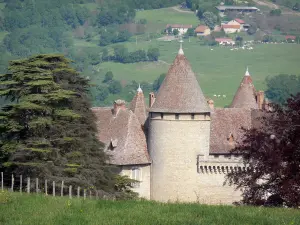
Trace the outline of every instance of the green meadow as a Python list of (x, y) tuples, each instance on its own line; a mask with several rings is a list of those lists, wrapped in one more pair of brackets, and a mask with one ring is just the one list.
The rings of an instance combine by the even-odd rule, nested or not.
[(50, 197), (22, 194), (15, 194), (8, 198), (8, 202), (0, 204), (0, 224), (7, 225), (91, 225), (174, 225), (257, 225), (293, 225), (300, 224), (300, 211), (292, 209), (275, 208), (220, 206), (213, 206), (194, 204), (166, 204), (148, 201), (113, 201), (72, 199), (48, 196)]
[[(256, 89), (265, 89), (265, 81), (266, 77), (281, 74), (293, 74), (300, 75), (299, 66), (300, 57), (299, 53), (300, 49), (300, 45), (294, 44), (266, 44), (254, 45), (252, 50), (232, 50), (226, 47), (215, 47), (201, 46), (195, 37), (191, 42), (185, 41), (183, 45), (184, 51), (197, 77), (205, 96), (213, 98), (217, 106), (223, 107), (230, 104), (248, 65)], [(170, 65), (176, 56), (180, 45), (177, 41), (167, 42), (153, 40), (150, 42), (142, 42), (137, 45), (134, 43), (125, 43), (130, 51), (143, 48), (146, 49), (151, 46), (160, 48), (160, 62), (146, 63), (124, 64), (109, 62), (101, 64), (97, 66), (99, 72), (91, 76), (93, 83), (101, 82), (104, 76), (107, 71), (112, 71), (116, 79), (123, 81), (128, 81), (135, 80), (138, 82), (146, 81), (151, 82), (157, 78), (161, 73), (166, 73)], [(213, 95), (225, 95), (227, 96), (218, 98)]]

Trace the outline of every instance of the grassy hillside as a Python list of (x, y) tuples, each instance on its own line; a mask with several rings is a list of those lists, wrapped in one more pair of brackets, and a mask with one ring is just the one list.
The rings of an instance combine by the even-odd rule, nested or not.
[(140, 202), (128, 201), (113, 202), (113, 201), (80, 200), (76, 199), (70, 200), (66, 198), (56, 197), (58, 198), (31, 195), (29, 196), (25, 194), (21, 196), (17, 194), (12, 198), (12, 202), (4, 204), (0, 204), (0, 224), (7, 225), (32, 225), (36, 224), (41, 225), (100, 225), (142, 225), (158, 225), (162, 224), (175, 225), (196, 225), (198, 224), (209, 225), (285, 225), (300, 224), (300, 214), (299, 210), (275, 208), (233, 207), (231, 206), (211, 206), (192, 204), (164, 204), (145, 201)]
[[(264, 81), (267, 76), (273, 76), (281, 73), (290, 74), (300, 74), (298, 65), (300, 58), (299, 52), (300, 50), (300, 45), (292, 44), (283, 44), (279, 45), (269, 44), (256, 45), (253, 50), (241, 50), (231, 51), (230, 48), (201, 46), (196, 39), (192, 39), (190, 43), (187, 40), (184, 44), (184, 52), (191, 64), (193, 69), (197, 76), (201, 87), (205, 95), (214, 99), (217, 106), (224, 106), (230, 104), (247, 67), (248, 66), (257, 89), (265, 89)], [(136, 47), (135, 43), (127, 43), (128, 48), (131, 50), (142, 48), (147, 49), (149, 45), (158, 47), (161, 53), (160, 62), (156, 63), (148, 63), (120, 64), (111, 62), (99, 64), (99, 73), (92, 75), (92, 81), (96, 83), (101, 82), (105, 73), (111, 70), (117, 79), (126, 81), (135, 80), (138, 82), (145, 81), (151, 82), (162, 73), (167, 72), (169, 66), (176, 56), (179, 46), (178, 42), (161, 42), (153, 40), (154, 41), (139, 43)], [(215, 94), (226, 95), (226, 98), (217, 98), (212, 96)]]

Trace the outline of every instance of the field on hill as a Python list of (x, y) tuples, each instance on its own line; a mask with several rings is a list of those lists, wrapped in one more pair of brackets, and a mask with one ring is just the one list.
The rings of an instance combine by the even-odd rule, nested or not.
[(147, 10), (139, 11), (137, 12), (136, 17), (136, 21), (140, 20), (141, 19), (146, 19), (147, 21), (147, 31), (150, 32), (159, 32), (166, 27), (167, 24), (190, 24), (194, 26), (198, 25), (200, 22), (194, 13), (189, 13), (185, 12), (185, 13), (177, 11), (173, 8), (163, 8), (161, 9)]
[(210, 225), (293, 225), (300, 224), (300, 211), (292, 209), (272, 208), (239, 207), (227, 206), (212, 206), (193, 204), (165, 204), (146, 201), (116, 201), (105, 201), (73, 199), (55, 197), (57, 198), (22, 194), (24, 195), (14, 194), (9, 203), (0, 204), (0, 224), (7, 225), (31, 225), (35, 224), (42, 225), (101, 225), (99, 224), (108, 225), (142, 225), (166, 225), (195, 225), (197, 224)]
[[(185, 54), (190, 62), (205, 95), (214, 99), (217, 106), (225, 106), (230, 104), (248, 65), (256, 89), (265, 89), (265, 84), (264, 82), (266, 77), (281, 74), (294, 74), (299, 75), (300, 45), (294, 44), (267, 44), (255, 45), (253, 50), (230, 50), (230, 48), (201, 46), (196, 39), (191, 39), (191, 42), (186, 41), (183, 45)], [(126, 81), (136, 80), (138, 82), (147, 81), (151, 82), (155, 79), (162, 73), (166, 73), (170, 65), (176, 56), (179, 46), (178, 41), (168, 42), (161, 42), (153, 40), (154, 41), (139, 43), (136, 47), (135, 43), (126, 43), (126, 46), (131, 50), (143, 48), (147, 49), (149, 45), (160, 48), (160, 61), (156, 63), (146, 63), (124, 64), (110, 62), (99, 64), (99, 73), (95, 73), (91, 78), (94, 83), (101, 82), (105, 73), (111, 69), (116, 79)], [(216, 95), (226, 95), (226, 98), (218, 98), (213, 96)]]

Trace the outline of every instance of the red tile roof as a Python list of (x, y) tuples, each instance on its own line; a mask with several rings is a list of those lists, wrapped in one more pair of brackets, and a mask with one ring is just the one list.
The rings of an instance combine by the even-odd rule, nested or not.
[(156, 99), (153, 105), (149, 111), (152, 112), (159, 112), (182, 113), (190, 113), (211, 112), (194, 73), (187, 59), (183, 53), (181, 48), (179, 53), (176, 57), (173, 63), (169, 69), (167, 74), (156, 96)]
[(204, 25), (199, 25), (195, 30), (196, 33), (201, 33), (205, 32), (206, 29), (210, 29), (206, 26)]
[[(98, 139), (106, 145), (106, 152), (111, 156), (110, 163), (117, 165), (127, 165), (146, 164), (150, 164), (150, 158), (147, 149), (146, 137), (141, 127), (141, 125), (138, 119), (132, 111), (127, 109), (120, 109), (115, 115), (112, 108), (102, 107), (91, 108), (97, 119), (96, 124), (98, 131)], [(111, 144), (114, 148), (112, 149), (108, 148)]]
[(231, 104), (230, 108), (237, 108), (254, 109), (258, 109), (258, 105), (256, 101), (256, 94), (255, 88), (253, 84), (252, 79), (249, 73), (247, 71), (245, 75), (243, 78), (239, 88), (238, 89)]
[(235, 18), (234, 20), (239, 23), (242, 24), (246, 23), (244, 22), (246, 21), (241, 20), (243, 19)]
[(146, 107), (144, 99), (144, 95), (142, 91), (137, 91), (137, 92), (132, 101), (131, 102), (129, 109), (132, 110), (137, 117), (142, 126), (143, 125), (144, 125), (147, 118)]
[(221, 26), (223, 27), (221, 28), (226, 29), (240, 29), (240, 25), (233, 25), (225, 24)]
[(297, 37), (292, 35), (288, 35), (284, 37), (286, 38), (284, 39), (289, 40), (287, 39), (295, 40), (296, 38)]

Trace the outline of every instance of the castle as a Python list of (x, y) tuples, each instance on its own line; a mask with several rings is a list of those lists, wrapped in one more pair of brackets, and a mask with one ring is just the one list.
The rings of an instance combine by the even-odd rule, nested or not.
[(128, 176), (139, 181), (134, 187), (134, 191), (138, 192), (141, 197), (162, 202), (198, 202), (210, 204), (230, 204), (241, 199), (241, 191), (232, 186), (224, 185), (226, 173), (233, 170), (245, 169), (240, 156), (229, 153), (243, 137), (242, 127), (247, 129), (255, 126), (255, 120), (261, 111), (268, 108), (268, 104), (264, 97), (264, 92), (255, 90), (250, 74), (247, 70), (229, 108), (214, 108), (213, 100), (205, 98), (189, 63), (181, 47), (156, 96), (152, 93), (149, 94), (149, 107), (146, 107), (142, 89), (139, 87), (128, 109), (122, 100), (115, 101), (113, 107), (96, 107), (92, 109), (97, 119), (98, 135), (99, 140), (105, 144), (105, 150), (111, 157), (110, 163), (118, 166), (120, 174)]

